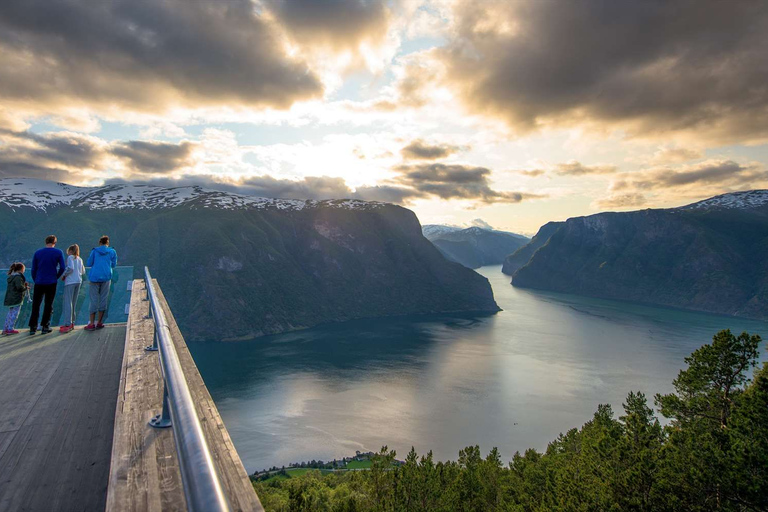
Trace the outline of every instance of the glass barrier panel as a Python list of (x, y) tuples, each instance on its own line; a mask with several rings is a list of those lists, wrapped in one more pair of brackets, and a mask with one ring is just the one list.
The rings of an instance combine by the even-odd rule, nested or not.
[[(134, 278), (134, 266), (119, 266), (114, 269), (108, 297), (107, 311), (104, 318), (104, 324), (122, 323), (127, 322), (131, 293), (129, 287)], [(90, 304), (89, 292), (90, 284), (86, 278), (91, 268), (86, 268), (86, 275), (81, 286), (75, 306), (76, 316), (76, 325), (84, 325), (88, 323)], [(57, 285), (51, 321), (51, 326), (62, 326), (63, 300), (65, 285), (60, 279)], [(19, 316), (16, 321), (15, 328), (19, 330), (26, 329), (28, 325), (32, 306), (31, 295), (25, 296)], [(0, 269), (0, 298), (4, 299), (7, 287), (7, 275), (8, 269)], [(0, 314), (0, 322), (4, 323), (8, 307), (3, 307)], [(28, 282), (34, 287), (29, 268), (24, 275)], [(41, 319), (43, 306), (41, 304), (40, 313)]]

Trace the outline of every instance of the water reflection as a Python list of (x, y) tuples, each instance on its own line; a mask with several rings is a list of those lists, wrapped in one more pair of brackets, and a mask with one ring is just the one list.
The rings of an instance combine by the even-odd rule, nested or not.
[(377, 450), (384, 443), (404, 454), (413, 444), (421, 453), (432, 448), (439, 459), (455, 458), (460, 447), (478, 443), (484, 451), (497, 445), (505, 459), (530, 446), (543, 449), (558, 433), (587, 421), (599, 403), (612, 403), (618, 411), (628, 390), (641, 390), (649, 394), (668, 391), (684, 357), (723, 327), (766, 334), (763, 323), (600, 300), (514, 289), (497, 266), (480, 269), (490, 279), (503, 313), (483, 316), (463, 315), (364, 320), (238, 343), (196, 343), (190, 347), (248, 470), (302, 460), (339, 458), (359, 450)]

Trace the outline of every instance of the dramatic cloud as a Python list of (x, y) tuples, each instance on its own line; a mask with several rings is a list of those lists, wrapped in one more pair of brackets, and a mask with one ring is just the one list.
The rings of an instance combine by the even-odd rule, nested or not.
[(768, 40), (768, 2), (723, 2), (719, 0), (651, 0), (647, 1), (601, 0), (569, 1), (490, 0), (481, 4), (467, 0), (459, 2), (455, 10), (456, 26), (450, 44), (438, 52), (447, 68), (447, 81), (471, 109), (505, 119), (509, 125), (523, 132), (544, 125), (575, 125), (583, 122), (621, 125), (635, 133), (657, 137), (664, 133), (695, 130), (697, 136), (744, 142), (768, 138), (768, 59), (764, 58)]
[(588, 166), (575, 161), (565, 163), (561, 163), (556, 166), (556, 170), (557, 174), (567, 176), (578, 176), (594, 174), (612, 174), (618, 171), (615, 166)]
[(112, 169), (119, 169), (130, 175), (139, 174), (166, 174), (193, 165), (192, 151), (198, 144), (187, 141), (176, 144), (172, 143), (141, 141), (121, 141), (109, 143), (97, 137), (70, 132), (62, 132), (39, 134), (28, 132), (16, 132), (0, 129), (0, 171), (6, 176), (31, 177), (49, 179), (54, 176), (58, 180), (72, 182), (82, 179), (85, 173), (92, 172), (96, 174)]
[(630, 178), (616, 182), (612, 186), (613, 190), (619, 190), (627, 188), (633, 188), (646, 190), (659, 189), (682, 188), (692, 186), (716, 185), (726, 187), (744, 187), (748, 188), (755, 184), (761, 183), (768, 179), (768, 172), (756, 165), (743, 165), (730, 160), (710, 160), (697, 165), (678, 169), (665, 168), (649, 170), (644, 172), (632, 173)]
[(282, 43), (268, 20), (257, 13), (251, 0), (229, 0), (225, 2), (188, 2), (184, 0), (143, 1), (113, 0), (103, 2), (92, 0), (52, 1), (40, 0), (6, 0), (0, 8), (0, 98), (22, 104), (44, 105), (48, 108), (74, 103), (109, 106), (120, 105), (144, 112), (179, 104), (195, 107), (210, 105), (287, 107), (296, 100), (319, 95), (323, 91), (320, 82), (301, 61), (287, 57)]
[(498, 191), (491, 188), (488, 179), (492, 171), (483, 167), (473, 167), (456, 164), (452, 165), (433, 163), (434, 164), (401, 165), (394, 169), (401, 174), (392, 181), (398, 184), (412, 188), (424, 194), (435, 196), (444, 199), (465, 199), (477, 201), (488, 204), (497, 203), (517, 203), (525, 199), (543, 197), (539, 195), (521, 192), (512, 192)]
[(183, 142), (179, 144), (159, 142), (141, 141), (120, 142), (111, 148), (111, 153), (126, 160), (131, 168), (138, 172), (149, 173), (166, 173), (192, 164), (191, 153), (196, 144), (189, 142)]
[(708, 160), (698, 164), (674, 168), (664, 167), (622, 174), (609, 186), (610, 196), (594, 201), (593, 205), (600, 208), (618, 208), (643, 205), (650, 202), (647, 195), (652, 195), (659, 201), (697, 200), (732, 191), (768, 187), (768, 171), (760, 164), (742, 164), (729, 160)]
[(441, 144), (432, 145), (427, 143), (420, 139), (417, 139), (401, 150), (402, 156), (406, 159), (411, 159), (432, 160), (444, 158), (460, 150), (460, 147)]
[(42, 135), (29, 132), (17, 132), (0, 129), (0, 174), (4, 177), (28, 177), (62, 181), (85, 170), (98, 168), (105, 159), (105, 144), (100, 139), (86, 135), (68, 132), (48, 133)]
[(357, 46), (362, 41), (379, 41), (386, 35), (389, 18), (389, 14), (384, 1), (378, 0), (265, 0), (265, 4), (292, 36), (301, 43), (313, 45), (329, 45), (341, 48)]

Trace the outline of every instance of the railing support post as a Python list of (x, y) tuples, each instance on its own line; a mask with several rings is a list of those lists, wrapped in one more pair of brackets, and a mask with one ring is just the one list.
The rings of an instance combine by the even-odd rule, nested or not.
[(156, 325), (153, 325), (153, 344), (146, 347), (145, 346), (145, 351), (151, 352), (158, 351), (158, 338), (157, 329)]
[(163, 406), (161, 414), (156, 415), (150, 420), (149, 425), (155, 428), (166, 428), (172, 426), (172, 423), (170, 415), (170, 410), (168, 402), (168, 394), (167, 385), (164, 385), (163, 402)]

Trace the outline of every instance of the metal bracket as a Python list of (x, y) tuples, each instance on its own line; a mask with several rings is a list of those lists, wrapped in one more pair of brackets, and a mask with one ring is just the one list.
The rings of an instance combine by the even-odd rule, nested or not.
[(158, 414), (149, 421), (149, 425), (155, 428), (167, 428), (172, 426), (171, 419), (163, 419), (162, 414)]
[(161, 414), (156, 415), (149, 421), (149, 425), (155, 428), (166, 428), (172, 426), (172, 421), (171, 421), (169, 405), (168, 400), (168, 393), (167, 386), (164, 386), (163, 399), (163, 408)]

